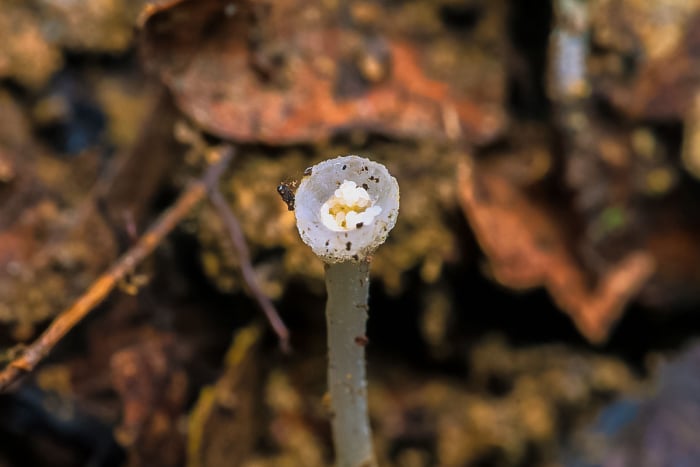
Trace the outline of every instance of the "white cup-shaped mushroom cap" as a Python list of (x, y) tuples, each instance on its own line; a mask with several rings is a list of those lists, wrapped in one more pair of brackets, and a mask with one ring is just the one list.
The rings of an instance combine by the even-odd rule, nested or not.
[(385, 241), (389, 231), (395, 226), (399, 208), (399, 188), (396, 179), (390, 175), (385, 166), (362, 157), (350, 155), (324, 161), (311, 168), (311, 173), (303, 178), (297, 189), (295, 199), (295, 210), (298, 229), (302, 239), (321, 259), (328, 263), (365, 260), (380, 245)]

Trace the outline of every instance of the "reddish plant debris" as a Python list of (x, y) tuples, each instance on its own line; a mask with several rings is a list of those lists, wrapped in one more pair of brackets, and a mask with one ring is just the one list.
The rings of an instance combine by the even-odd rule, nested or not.
[(564, 231), (552, 215), (530, 200), (502, 176), (483, 170), (478, 172), (466, 163), (459, 166), (459, 193), (461, 204), (480, 245), (488, 258), (492, 273), (496, 280), (506, 286), (518, 289), (545, 287), (556, 304), (571, 317), (581, 333), (590, 341), (598, 343), (604, 341), (630, 299), (634, 297), (651, 276), (655, 268), (653, 258), (645, 252), (631, 252), (599, 278), (595, 288), (590, 288), (588, 277), (568, 249)]
[(112, 379), (114, 387), (122, 400), (123, 408), (123, 419), (116, 433), (117, 439), (128, 448), (130, 453), (129, 466), (142, 466), (155, 465), (170, 466), (181, 465), (184, 456), (182, 435), (177, 424), (186, 399), (187, 376), (179, 366), (175, 353), (174, 339), (167, 335), (156, 335), (151, 339), (124, 349), (114, 354), (111, 360)]
[[(607, 276), (611, 264), (617, 264), (634, 249), (642, 249), (656, 260), (655, 274), (638, 297), (642, 304), (663, 310), (696, 300), (698, 251), (689, 237), (695, 236), (697, 222), (691, 214), (696, 203), (692, 185), (685, 183), (678, 167), (679, 136), (668, 130), (672, 120), (687, 116), (681, 151), (685, 168), (694, 173), (694, 104), (700, 77), (694, 64), (700, 37), (695, 31), (699, 19), (696, 5), (686, 2), (647, 2), (636, 0), (597, 0), (595, 8), (582, 4), (559, 3), (548, 66), (558, 73), (552, 75), (552, 101), (557, 131), (561, 140), (560, 152), (563, 179), (570, 198), (570, 212), (577, 220), (581, 232), (572, 246), (581, 264), (591, 277)], [(616, 111), (626, 113), (631, 119), (607, 119), (600, 97), (607, 98)], [(663, 123), (634, 120), (639, 119), (670, 119)], [(582, 10), (591, 15), (589, 24)]]
[[(171, 156), (174, 144), (171, 137), (173, 118), (171, 105), (154, 104), (154, 109), (143, 125), (143, 133), (132, 149), (115, 154), (110, 168), (97, 175), (98, 151), (91, 149), (74, 158), (59, 158), (40, 147), (15, 135), (15, 140), (3, 138), (5, 131), (0, 130), (0, 164), (4, 146), (15, 163), (16, 175), (9, 183), (0, 183), (0, 322), (29, 325), (52, 317), (82, 292), (109, 264), (119, 252), (132, 246), (121, 241), (122, 233), (126, 228), (125, 213), (135, 221), (137, 230), (142, 228), (148, 207), (144, 201), (151, 198), (175, 161)], [(7, 118), (22, 114), (12, 113), (12, 106), (4, 106), (0, 95), (0, 109), (4, 110)], [(21, 126), (16, 123), (14, 127), (8, 125), (7, 131)]]
[(482, 68), (473, 66), (495, 55), (468, 49), (465, 41), (438, 31), (417, 39), (393, 24), (394, 15), (390, 10), (359, 9), (356, 1), (342, 8), (328, 6), (323, 2), (292, 0), (269, 2), (233, 2), (218, 0), (195, 1), (181, 0), (152, 5), (140, 16), (142, 53), (145, 63), (170, 88), (180, 109), (206, 130), (220, 136), (242, 141), (258, 141), (273, 144), (318, 141), (342, 130), (363, 129), (400, 137), (418, 137), (485, 142), (499, 134), (504, 124), (502, 109), (505, 85), (503, 68), (498, 61)]

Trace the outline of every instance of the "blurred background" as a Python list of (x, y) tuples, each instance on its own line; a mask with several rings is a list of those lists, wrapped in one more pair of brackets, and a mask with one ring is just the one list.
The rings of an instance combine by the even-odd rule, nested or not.
[[(359, 154), (384, 163), (401, 184), (401, 210), (397, 226), (373, 259), (368, 340), (369, 403), (378, 457), (382, 466), (555, 467), (700, 467), (700, 218), (700, 1), (685, 0), (0, 0), (0, 364), (8, 365), (125, 253), (201, 174), (224, 143), (236, 151), (217, 188), (239, 222), (249, 254), (234, 243), (219, 210), (205, 200), (178, 214), (177, 226), (148, 257), (119, 277), (117, 287), (61, 340), (39, 366), (0, 394), (0, 466), (313, 467), (332, 464), (328, 406), (324, 401), (326, 370), (323, 265), (300, 240), (293, 215), (276, 191), (280, 184), (290, 193), (306, 167), (338, 155)], [(285, 353), (257, 305), (261, 296), (271, 299), (290, 331), (292, 352)], [(251, 271), (259, 293), (252, 293), (243, 271)]]

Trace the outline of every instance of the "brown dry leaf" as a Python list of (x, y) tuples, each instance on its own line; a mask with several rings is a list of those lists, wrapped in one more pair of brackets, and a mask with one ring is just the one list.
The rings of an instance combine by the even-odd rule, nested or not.
[[(361, 128), (397, 136), (486, 141), (495, 137), (505, 125), (502, 110), (505, 74), (498, 54), (437, 29), (418, 38), (397, 26), (396, 12), (383, 7), (359, 8), (361, 2), (351, 2), (341, 7), (320, 1), (284, 0), (264, 2), (210, 0), (202, 1), (180, 0), (149, 6), (141, 16), (143, 56), (147, 65), (156, 72), (173, 93), (180, 108), (206, 130), (221, 136), (243, 141), (259, 141), (274, 144), (316, 141), (342, 130)], [(429, 2), (420, 2), (429, 15), (437, 17), (435, 7)]]
[(506, 286), (521, 289), (543, 286), (561, 309), (569, 315), (583, 335), (592, 342), (600, 343), (604, 341), (630, 299), (636, 295), (655, 270), (653, 258), (645, 252), (632, 252), (608, 270), (593, 290), (588, 284), (587, 276), (567, 248), (562, 227), (555, 220), (552, 215), (530, 200), (503, 177), (485, 170), (480, 170), (477, 176), (475, 168), (466, 163), (461, 163), (458, 171), (459, 193), (461, 204), (480, 245), (488, 258), (495, 279)]

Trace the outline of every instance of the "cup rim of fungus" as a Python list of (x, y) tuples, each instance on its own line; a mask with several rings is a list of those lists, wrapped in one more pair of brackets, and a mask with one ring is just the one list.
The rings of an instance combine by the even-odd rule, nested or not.
[(333, 263), (349, 261), (357, 262), (365, 260), (383, 243), (394, 226), (398, 217), (399, 197), (398, 183), (384, 165), (356, 155), (349, 155), (326, 160), (312, 167), (301, 181), (295, 194), (295, 211), (299, 233), (303, 241), (326, 263)]

